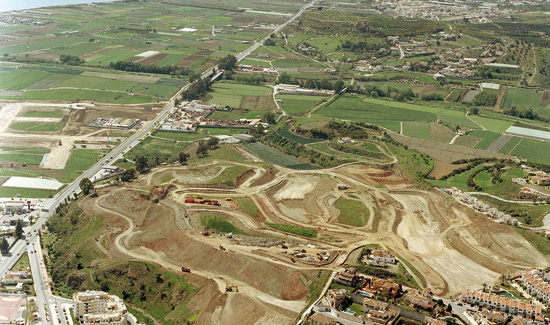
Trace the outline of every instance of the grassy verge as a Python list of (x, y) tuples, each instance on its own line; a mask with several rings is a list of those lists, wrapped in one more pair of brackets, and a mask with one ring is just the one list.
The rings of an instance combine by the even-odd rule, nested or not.
[(314, 229), (305, 228), (297, 226), (285, 224), (271, 223), (266, 223), (267, 226), (274, 229), (281, 231), (290, 233), (306, 237), (312, 238), (316, 238), (317, 236), (317, 231)]
[(514, 230), (528, 241), (542, 254), (546, 256), (550, 255), (550, 239), (546, 237), (542, 234), (536, 233), (525, 229), (514, 227)]
[(239, 198), (234, 200), (239, 204), (239, 208), (245, 213), (248, 215), (256, 218), (259, 217), (259, 211), (253, 200), (249, 198)]
[(24, 198), (51, 198), (58, 192), (54, 190), (28, 189), (20, 188), (0, 187), (0, 197), (14, 197), (18, 195)]
[(218, 230), (221, 233), (246, 234), (245, 232), (233, 224), (232, 222), (228, 221), (221, 217), (213, 215), (205, 214), (200, 214), (201, 225), (209, 228)]

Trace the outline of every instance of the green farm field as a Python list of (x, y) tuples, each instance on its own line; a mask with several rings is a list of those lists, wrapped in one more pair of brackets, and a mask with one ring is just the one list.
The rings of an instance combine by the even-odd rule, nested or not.
[(304, 114), (312, 109), (324, 100), (326, 100), (326, 97), (311, 96), (293, 95), (277, 95), (277, 99), (283, 100), (283, 102), (279, 103), (281, 109), (291, 116), (299, 116)]
[(528, 109), (530, 108), (535, 110), (537, 108), (541, 105), (542, 92), (536, 92), (533, 90), (514, 88), (508, 88), (507, 92), (506, 97), (502, 105), (502, 109), (509, 109), (515, 106), (518, 109)]

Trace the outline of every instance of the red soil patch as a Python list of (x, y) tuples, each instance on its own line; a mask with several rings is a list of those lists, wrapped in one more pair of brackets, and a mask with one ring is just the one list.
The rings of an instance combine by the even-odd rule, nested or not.
[(155, 55), (154, 55), (143, 60), (139, 61), (140, 64), (149, 65), (155, 64), (167, 56), (169, 55), (166, 53), (160, 53)]

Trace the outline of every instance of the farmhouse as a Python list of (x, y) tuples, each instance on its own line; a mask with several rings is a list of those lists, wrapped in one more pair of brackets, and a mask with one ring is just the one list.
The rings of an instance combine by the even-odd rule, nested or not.
[(397, 262), (394, 252), (386, 250), (377, 250), (372, 253), (373, 260), (380, 262), (384, 262), (394, 264), (398, 263)]

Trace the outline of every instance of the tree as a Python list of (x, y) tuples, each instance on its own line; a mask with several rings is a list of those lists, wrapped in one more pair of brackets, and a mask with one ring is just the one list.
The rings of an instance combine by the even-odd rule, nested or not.
[(207, 142), (207, 145), (209, 149), (213, 149), (219, 142), (219, 139), (215, 137), (210, 137)]
[(479, 108), (475, 107), (472, 107), (470, 110), (471, 113), (475, 115), (477, 115), (479, 112)]
[(136, 170), (133, 168), (131, 168), (124, 171), (121, 177), (121, 181), (125, 182), (129, 182), (135, 178), (135, 174)]
[(337, 93), (338, 93), (343, 89), (344, 89), (345, 86), (343, 81), (341, 80), (339, 80), (335, 82), (333, 86), (334, 87), (333, 90)]
[(95, 188), (94, 187), (93, 183), (88, 178), (84, 178), (80, 181), (79, 186), (84, 195), (88, 195), (91, 189)]
[(16, 224), (15, 233), (16, 237), (19, 239), (21, 239), (23, 235), (23, 227), (22, 223), (20, 219), (18, 219)]
[(136, 168), (135, 166), (137, 172), (141, 173), (145, 172), (148, 168), (148, 162), (146, 157), (142, 156), (141, 156), (137, 158), (135, 164), (136, 164)]
[(186, 163), (190, 156), (189, 154), (182, 152), (180, 152), (179, 155), (179, 162), (182, 164)]
[(219, 59), (218, 61), (218, 65), (219, 69), (228, 70), (232, 70), (235, 68), (237, 61), (236, 57), (234, 55), (228, 54), (227, 56)]
[(281, 84), (287, 84), (292, 82), (292, 78), (290, 74), (286, 72), (283, 72), (279, 74), (278, 79), (278, 83)]
[(208, 144), (204, 142), (201, 141), (198, 147), (196, 152), (197, 156), (201, 157), (205, 155), (208, 151)]
[(276, 122), (276, 117), (274, 112), (269, 111), (265, 113), (264, 113), (262, 117), (262, 121), (269, 124), (275, 124)]
[(201, 78), (201, 75), (199, 73), (195, 72), (191, 73), (190, 72), (188, 79), (189, 77), (189, 82), (193, 82)]
[(9, 245), (6, 239), (4, 238), (2, 238), (2, 241), (0, 243), (0, 253), (4, 255), (8, 253), (9, 249)]

